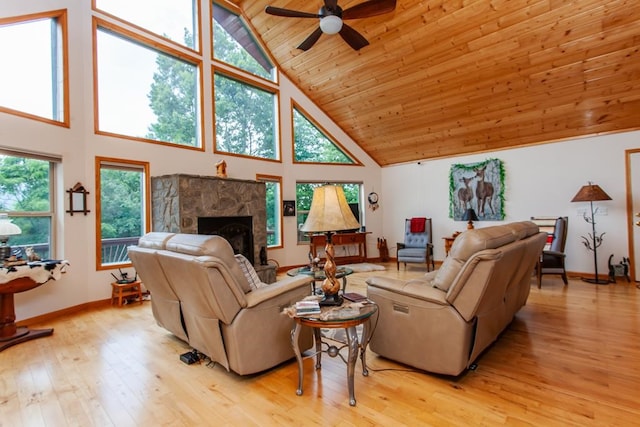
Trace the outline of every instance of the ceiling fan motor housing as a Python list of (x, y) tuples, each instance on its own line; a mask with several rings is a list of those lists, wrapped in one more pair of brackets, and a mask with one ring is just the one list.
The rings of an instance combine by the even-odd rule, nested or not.
[(327, 6), (323, 6), (319, 9), (318, 16), (319, 14), (322, 20), (323, 17), (330, 16), (336, 16), (340, 18), (342, 18), (342, 9), (340, 6), (336, 5), (335, 9), (331, 8), (332, 9), (325, 7)]

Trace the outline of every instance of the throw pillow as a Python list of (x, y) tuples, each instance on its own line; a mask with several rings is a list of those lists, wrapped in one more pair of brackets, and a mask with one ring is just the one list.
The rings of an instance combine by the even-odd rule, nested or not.
[(255, 290), (262, 287), (267, 286), (267, 284), (263, 283), (260, 279), (252, 264), (250, 263), (248, 259), (241, 254), (236, 254), (235, 257), (237, 262), (246, 278), (249, 283), (251, 290)]

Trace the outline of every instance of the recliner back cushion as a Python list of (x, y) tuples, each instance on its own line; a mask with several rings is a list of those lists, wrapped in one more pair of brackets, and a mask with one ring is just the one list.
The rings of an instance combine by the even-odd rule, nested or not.
[(175, 235), (175, 233), (165, 232), (151, 232), (146, 234), (139, 239), (138, 246), (144, 248), (161, 250), (166, 248), (166, 244), (169, 239)]
[(506, 224), (503, 226), (510, 228), (515, 235), (517, 236), (517, 240), (521, 240), (539, 232), (539, 227), (534, 223), (530, 221), (520, 221), (522, 222), (510, 223)]
[(222, 261), (235, 279), (244, 293), (251, 292), (251, 287), (235, 258), (233, 249), (227, 240), (220, 236), (216, 235), (177, 234), (168, 240), (166, 246), (166, 250), (196, 256), (214, 256)]
[(501, 226), (494, 226), (485, 228), (468, 230), (460, 234), (455, 240), (450, 251), (449, 255), (444, 261), (433, 280), (432, 284), (433, 286), (446, 292), (449, 288), (467, 260), (477, 252), (487, 249), (494, 249), (517, 240), (517, 236), (511, 229)]

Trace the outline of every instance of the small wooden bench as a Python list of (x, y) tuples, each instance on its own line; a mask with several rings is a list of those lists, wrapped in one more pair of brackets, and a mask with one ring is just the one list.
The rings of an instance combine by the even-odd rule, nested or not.
[(130, 283), (122, 283), (112, 282), (112, 293), (111, 304), (114, 305), (117, 300), (117, 304), (120, 308), (125, 300), (129, 297), (135, 296), (142, 305), (143, 299), (141, 281), (138, 280)]

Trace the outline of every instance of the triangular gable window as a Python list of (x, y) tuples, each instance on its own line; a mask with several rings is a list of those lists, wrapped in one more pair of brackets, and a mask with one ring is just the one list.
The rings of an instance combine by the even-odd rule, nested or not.
[(321, 129), (320, 125), (312, 121), (308, 117), (299, 106), (293, 106), (293, 113), (294, 155), (293, 163), (320, 163), (360, 165), (361, 163), (325, 131)]
[(214, 39), (213, 44), (214, 58), (227, 63), (250, 73), (263, 78), (274, 81), (276, 76), (275, 68), (255, 39), (240, 16), (221, 6), (213, 3), (213, 11)]

